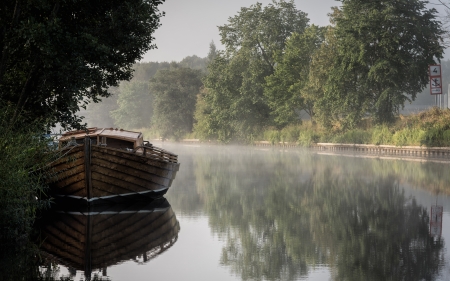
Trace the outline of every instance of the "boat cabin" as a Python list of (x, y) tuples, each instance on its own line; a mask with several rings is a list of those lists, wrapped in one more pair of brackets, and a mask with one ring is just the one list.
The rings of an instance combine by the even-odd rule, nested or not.
[(62, 148), (70, 142), (74, 142), (74, 141), (78, 144), (84, 144), (84, 140), (88, 135), (91, 140), (91, 145), (96, 145), (119, 149), (131, 151), (144, 144), (142, 132), (127, 131), (122, 129), (106, 128), (97, 128), (95, 127), (84, 130), (71, 131), (63, 134), (59, 140), (59, 147)]

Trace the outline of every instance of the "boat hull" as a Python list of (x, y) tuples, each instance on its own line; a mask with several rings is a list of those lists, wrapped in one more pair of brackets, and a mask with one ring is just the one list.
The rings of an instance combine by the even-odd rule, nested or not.
[(113, 148), (99, 146), (86, 144), (67, 147), (58, 151), (59, 157), (49, 165), (50, 176), (48, 182), (51, 194), (60, 197), (70, 197), (89, 201), (139, 194), (150, 197), (160, 197), (166, 193), (175, 177), (180, 164), (165, 160), (160, 155), (162, 150), (148, 149), (150, 151), (131, 152)]
[(39, 234), (36, 240), (42, 255), (46, 260), (55, 262), (77, 270), (84, 271), (87, 278), (91, 278), (91, 272), (96, 269), (103, 269), (130, 260), (140, 263), (152, 260), (172, 247), (177, 240), (180, 226), (175, 214), (166, 199), (162, 198), (147, 202), (146, 201), (118, 204), (96, 205), (92, 207), (84, 208), (68, 205), (56, 205), (42, 216), (35, 224), (35, 228)]

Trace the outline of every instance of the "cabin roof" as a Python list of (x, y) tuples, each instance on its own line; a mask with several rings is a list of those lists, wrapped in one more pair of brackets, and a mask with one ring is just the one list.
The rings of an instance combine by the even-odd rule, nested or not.
[(128, 130), (109, 128), (99, 128), (93, 127), (95, 128), (90, 128), (83, 130), (72, 131), (65, 133), (61, 136), (60, 141), (65, 141), (70, 140), (71, 137), (75, 137), (77, 139), (83, 138), (88, 135), (91, 137), (97, 136), (111, 138), (120, 139), (129, 141), (134, 142), (142, 136), (141, 132), (127, 131)]

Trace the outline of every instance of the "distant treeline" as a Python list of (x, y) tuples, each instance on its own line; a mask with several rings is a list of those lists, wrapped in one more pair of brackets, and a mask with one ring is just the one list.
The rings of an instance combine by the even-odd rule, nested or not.
[[(129, 82), (123, 82), (119, 87), (110, 89), (112, 96), (101, 103), (88, 106), (85, 119), (90, 125), (132, 128), (147, 128), (154, 136), (177, 139), (188, 137), (218, 140), (224, 142), (236, 141), (243, 142), (264, 138), (264, 132), (298, 126), (307, 120), (319, 128), (334, 132), (343, 132), (356, 129), (369, 118), (374, 125), (391, 124), (415, 100), (409, 111), (417, 111), (434, 105), (435, 101), (426, 87), (429, 82), (428, 65), (440, 63), (443, 53), (443, 40), (445, 33), (434, 9), (427, 9), (425, 1), (410, 0), (399, 2), (366, 1), (360, 0), (342, 1), (341, 7), (332, 8), (329, 26), (321, 27), (310, 24), (307, 14), (296, 8), (294, 2), (280, 0), (266, 6), (259, 3), (243, 8), (224, 25), (218, 27), (224, 50), (218, 50), (212, 41), (207, 58), (187, 57), (180, 62), (139, 63), (134, 66), (134, 78)], [(450, 72), (450, 61), (442, 61), (443, 74)], [(449, 82), (444, 74), (443, 83), (445, 93)]]

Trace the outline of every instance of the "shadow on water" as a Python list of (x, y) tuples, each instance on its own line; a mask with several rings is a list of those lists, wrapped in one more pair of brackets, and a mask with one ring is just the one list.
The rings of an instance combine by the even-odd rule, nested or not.
[[(168, 201), (164, 197), (160, 199), (117, 203), (99, 204), (91, 206), (58, 202), (35, 222), (35, 234), (34, 241), (38, 247), (28, 247), (35, 250), (22, 254), (19, 258), (34, 259), (31, 269), (22, 276), (18, 273), (15, 280), (74, 280), (77, 274), (86, 280), (111, 280), (107, 273), (107, 268), (125, 261), (133, 261), (138, 264), (146, 264), (172, 247), (177, 240), (180, 228), (179, 223)], [(60, 265), (68, 269), (69, 275), (60, 275)]]

